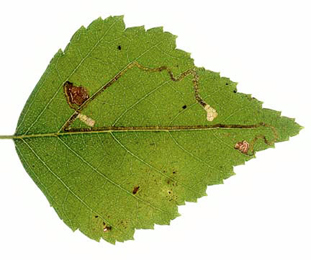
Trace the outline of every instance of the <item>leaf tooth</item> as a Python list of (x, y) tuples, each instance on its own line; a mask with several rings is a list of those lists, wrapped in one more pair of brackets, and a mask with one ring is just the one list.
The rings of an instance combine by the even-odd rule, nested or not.
[(73, 44), (74, 44), (79, 41), (79, 39), (81, 35), (81, 34), (85, 33), (86, 29), (84, 26), (81, 26), (74, 34), (71, 38), (70, 41), (65, 48), (63, 52), (65, 54), (66, 54)]
[(112, 19), (119, 20), (120, 21), (124, 21), (124, 15), (118, 15), (116, 16), (111, 16)]
[(146, 32), (145, 27), (146, 26), (138, 26), (134, 27), (130, 27), (125, 29), (126, 32), (131, 33), (133, 31), (138, 34), (140, 33), (144, 33)]
[(163, 33), (164, 29), (163, 26), (156, 26), (158, 27), (149, 28), (147, 31), (147, 33)]
[(100, 17), (94, 21), (100, 21), (107, 22), (109, 20), (117, 21), (118, 22), (123, 22), (124, 24), (124, 15), (119, 15), (115, 16), (110, 16), (104, 19), (103, 19)]

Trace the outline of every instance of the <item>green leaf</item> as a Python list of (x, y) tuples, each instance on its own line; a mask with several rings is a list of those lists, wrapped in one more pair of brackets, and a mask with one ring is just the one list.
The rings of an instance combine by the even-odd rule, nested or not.
[(176, 37), (160, 28), (154, 28), (146, 31), (143, 27), (125, 28), (122, 17), (110, 17), (104, 20), (96, 19), (87, 29), (82, 27), (75, 33), (65, 51), (57, 52), (29, 98), (21, 114), (16, 132), (13, 137), (18, 154), (27, 172), (43, 192), (62, 220), (73, 230), (79, 230), (94, 240), (104, 239), (111, 243), (132, 239), (135, 229), (152, 229), (155, 224), (167, 224), (178, 215), (178, 206), (204, 196), (208, 185), (219, 184), (233, 174), (233, 167), (253, 158), (256, 151), (263, 150), (298, 133), (301, 128), (293, 119), (281, 116), (279, 112), (262, 108), (262, 103), (248, 95), (237, 93), (236, 83), (213, 72), (195, 66), (189, 53), (176, 49), (175, 41)]

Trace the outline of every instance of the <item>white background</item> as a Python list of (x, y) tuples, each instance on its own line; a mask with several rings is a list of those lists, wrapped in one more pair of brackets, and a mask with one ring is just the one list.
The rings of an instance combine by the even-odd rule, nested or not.
[(24, 170), (18, 158), (12, 140), (0, 140), (0, 259), (158, 259), (229, 259), (234, 260), (273, 259), (311, 259), (311, 184), (310, 157), (311, 135), (310, 103), (311, 71), (310, 7), (307, 0), (215, 1), (124, 0), (102, 1), (89, 0), (85, 1), (33, 1), (0, 1), (0, 69), (1, 73), (0, 94), (0, 134), (13, 134), (20, 113), (26, 100), (56, 51), (65, 47), (74, 32), (82, 25), (86, 26), (96, 18), (124, 14), (127, 27), (144, 25), (148, 28), (159, 26), (179, 36), (177, 42), (178, 48), (191, 52), (197, 66), (203, 66), (239, 82), (238, 91), (251, 94), (258, 99), (264, 101), (264, 106), (281, 111), (288, 117), (295, 117), (305, 128), (299, 135), (286, 142), (277, 144), (276, 148), (257, 153), (257, 159), (235, 168), (236, 176), (226, 180), (225, 184), (207, 188), (209, 196), (199, 199), (198, 203), (189, 203), (179, 208), (182, 216), (173, 221), (170, 226), (156, 226), (155, 230), (140, 230), (135, 232), (135, 240), (111, 245), (103, 241), (98, 243), (87, 238), (78, 231), (74, 233), (60, 220), (43, 195)]

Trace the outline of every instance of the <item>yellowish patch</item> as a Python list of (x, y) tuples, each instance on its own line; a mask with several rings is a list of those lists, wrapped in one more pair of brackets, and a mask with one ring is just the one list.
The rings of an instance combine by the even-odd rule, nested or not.
[(217, 111), (209, 105), (207, 103), (204, 108), (207, 113), (207, 120), (209, 121), (213, 121), (218, 115)]
[(78, 114), (77, 118), (79, 118), (82, 122), (91, 127), (93, 127), (95, 124), (95, 120), (94, 120), (83, 114)]

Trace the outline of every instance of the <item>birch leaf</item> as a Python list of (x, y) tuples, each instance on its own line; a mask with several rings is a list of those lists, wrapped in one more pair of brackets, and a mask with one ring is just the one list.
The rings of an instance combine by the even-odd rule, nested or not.
[(195, 66), (189, 53), (176, 49), (175, 36), (158, 28), (146, 30), (142, 27), (126, 28), (122, 17), (110, 17), (104, 20), (98, 18), (86, 28), (82, 27), (75, 33), (65, 50), (57, 52), (29, 98), (21, 114), (13, 139), (19, 156), (27, 172), (45, 195), (61, 219), (73, 230), (79, 230), (90, 238), (98, 241), (102, 238), (111, 243), (133, 239), (135, 229), (152, 229), (155, 224), (167, 224), (178, 216), (178, 206), (188, 201), (194, 202), (205, 194), (208, 185), (219, 184), (234, 174), (233, 167), (253, 158), (256, 151), (264, 150), (297, 134), (301, 128), (293, 119), (281, 116), (279, 112), (262, 108), (262, 103), (248, 95), (237, 92), (236, 83), (213, 72)]

